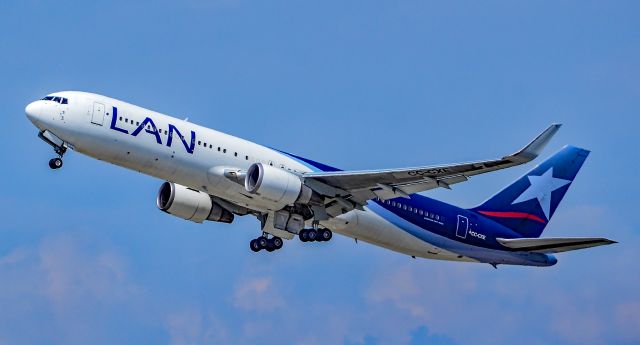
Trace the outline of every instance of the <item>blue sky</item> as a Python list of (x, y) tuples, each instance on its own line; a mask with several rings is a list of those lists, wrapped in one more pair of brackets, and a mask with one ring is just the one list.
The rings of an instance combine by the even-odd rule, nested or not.
[[(553, 1), (507, 2), (185, 0), (181, 1), (25, 1), (0, 2), (0, 66), (4, 149), (0, 153), (3, 186), (0, 199), (0, 344), (217, 344), (284, 344), (498, 344), (632, 344), (640, 342), (640, 236), (636, 214), (640, 198), (637, 132), (640, 103), (640, 31), (638, 2)], [(548, 236), (605, 236), (621, 242), (616, 245), (560, 255), (558, 266), (544, 269), (479, 265), (417, 260), (342, 237), (324, 244), (285, 243), (283, 250), (273, 254), (249, 252), (248, 241), (259, 234), (257, 220), (244, 217), (232, 225), (187, 223), (156, 210), (154, 197), (162, 181), (71, 153), (66, 156), (64, 169), (50, 172), (46, 162), (53, 155), (24, 116), (24, 105), (50, 92), (70, 89), (98, 92), (346, 169), (398, 167), (491, 158), (512, 152), (553, 121), (565, 124), (544, 154), (570, 143), (593, 151), (544, 234)], [(471, 179), (449, 191), (431, 191), (427, 195), (470, 208), (529, 169), (520, 167)]]

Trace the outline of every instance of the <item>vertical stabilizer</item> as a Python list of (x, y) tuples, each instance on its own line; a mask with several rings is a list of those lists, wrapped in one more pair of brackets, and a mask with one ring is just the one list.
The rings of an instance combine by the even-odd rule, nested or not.
[(508, 227), (525, 237), (539, 237), (548, 223), (581, 167), (589, 154), (588, 150), (566, 145), (564, 148), (537, 166), (525, 175), (490, 198), (482, 204), (472, 210)]

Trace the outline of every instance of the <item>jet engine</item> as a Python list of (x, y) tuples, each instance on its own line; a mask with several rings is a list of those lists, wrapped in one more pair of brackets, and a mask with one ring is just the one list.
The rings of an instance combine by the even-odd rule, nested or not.
[(234, 218), (233, 214), (213, 201), (210, 195), (187, 187), (170, 182), (164, 182), (160, 188), (157, 198), (157, 205), (159, 209), (165, 212), (178, 217), (200, 223), (206, 220), (228, 223), (232, 222)]
[(273, 210), (279, 210), (288, 205), (299, 204), (305, 205), (313, 203), (322, 203), (322, 197), (303, 184), (300, 177), (282, 169), (260, 163), (254, 163), (248, 168), (245, 179), (245, 188), (247, 192), (258, 196), (264, 200), (273, 203)]

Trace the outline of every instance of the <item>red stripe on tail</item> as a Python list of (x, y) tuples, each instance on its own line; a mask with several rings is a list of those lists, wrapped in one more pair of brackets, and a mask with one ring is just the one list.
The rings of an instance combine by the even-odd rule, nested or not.
[(503, 212), (481, 211), (477, 211), (480, 213), (487, 216), (503, 218), (517, 218), (528, 219), (539, 222), (544, 224), (547, 222), (546, 221), (535, 215), (523, 212)]

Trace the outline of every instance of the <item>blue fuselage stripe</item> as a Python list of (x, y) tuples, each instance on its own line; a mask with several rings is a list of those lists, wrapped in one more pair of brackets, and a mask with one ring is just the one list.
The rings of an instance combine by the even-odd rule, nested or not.
[[(402, 230), (421, 240), (445, 250), (475, 259), (482, 262), (545, 266), (551, 261), (550, 256), (539, 253), (524, 253), (507, 250), (497, 242), (496, 238), (516, 238), (522, 236), (494, 221), (475, 212), (464, 209), (418, 194), (411, 194), (410, 199), (398, 198), (386, 201), (376, 199), (369, 202), (368, 209)], [(340, 169), (282, 151), (276, 150), (308, 167), (311, 171), (341, 171)], [(458, 220), (460, 216), (466, 219), (468, 227), (464, 237), (458, 236)]]

